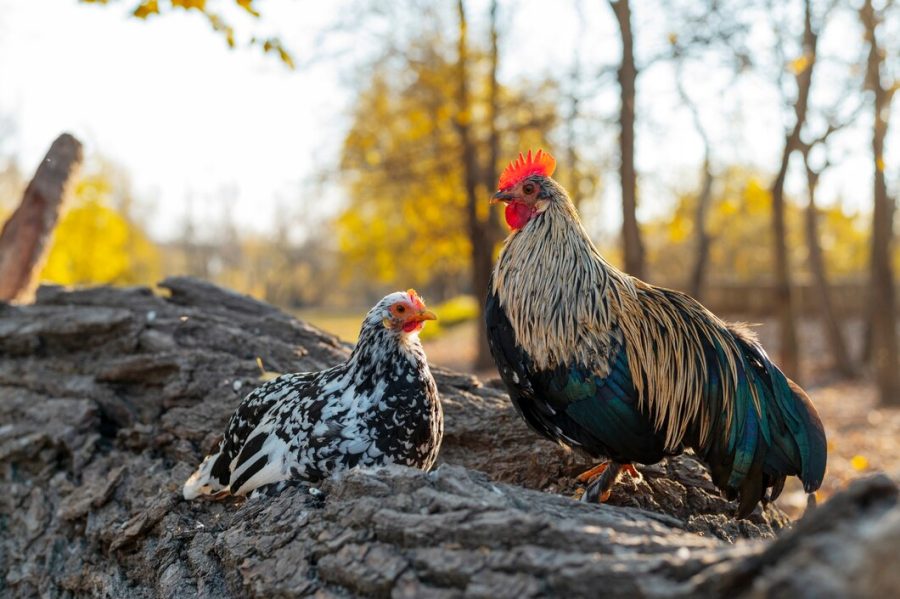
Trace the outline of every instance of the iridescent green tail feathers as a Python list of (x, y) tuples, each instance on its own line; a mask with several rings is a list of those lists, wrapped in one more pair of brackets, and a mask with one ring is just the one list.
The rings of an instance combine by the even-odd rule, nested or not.
[[(778, 497), (783, 487), (786, 476), (795, 475), (800, 478), (807, 493), (815, 492), (823, 482), (827, 459), (827, 446), (824, 428), (807, 394), (776, 367), (755, 340), (749, 339), (739, 330), (733, 330), (741, 356), (737, 363), (736, 391), (734, 395), (730, 421), (714, 416), (709, 441), (702, 447), (694, 446), (709, 463), (714, 482), (731, 498), (740, 498), (737, 517), (746, 517), (759, 501), (771, 501)], [(711, 386), (716, 386), (718, 368), (711, 368), (709, 381)]]

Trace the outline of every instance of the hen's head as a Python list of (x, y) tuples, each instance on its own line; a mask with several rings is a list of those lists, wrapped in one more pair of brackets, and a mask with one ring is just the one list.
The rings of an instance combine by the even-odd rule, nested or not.
[(437, 320), (436, 314), (428, 310), (424, 302), (413, 288), (405, 292), (399, 292), (392, 293), (383, 298), (370, 312), (367, 320), (380, 323), (387, 329), (401, 335), (405, 335), (421, 331), (426, 320)]
[(519, 154), (518, 159), (510, 163), (502, 173), (498, 185), (498, 190), (492, 197), (491, 203), (502, 202), (506, 203), (505, 214), (506, 221), (510, 228), (517, 231), (523, 228), (533, 219), (545, 211), (554, 202), (566, 199), (565, 191), (551, 178), (556, 162), (550, 154), (539, 150), (534, 154), (529, 150), (527, 155)]

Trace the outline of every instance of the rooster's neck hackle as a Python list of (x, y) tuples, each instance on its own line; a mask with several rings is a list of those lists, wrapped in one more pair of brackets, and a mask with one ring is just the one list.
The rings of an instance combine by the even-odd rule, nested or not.
[[(564, 190), (549, 178), (542, 185), (550, 198), (545, 210), (519, 231), (513, 232), (507, 239), (494, 272), (494, 289), (509, 317), (519, 342), (528, 353), (538, 368), (547, 369), (563, 364), (576, 362), (597, 367), (602, 372), (606, 370), (610, 351), (616, 344), (614, 303), (620, 294), (634, 294), (631, 278), (607, 264), (595, 247), (579, 221), (574, 206)], [(563, 281), (562, 285), (547, 284), (552, 281)]]

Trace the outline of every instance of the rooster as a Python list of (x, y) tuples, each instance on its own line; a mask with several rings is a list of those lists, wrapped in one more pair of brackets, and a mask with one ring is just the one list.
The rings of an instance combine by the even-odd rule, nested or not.
[(511, 229), (494, 270), (484, 311), (491, 352), (517, 412), (534, 430), (548, 439), (610, 460), (582, 474), (578, 480), (589, 483), (581, 499), (605, 501), (623, 470), (639, 477), (631, 463), (651, 464), (689, 448), (709, 467), (712, 479), (729, 500), (738, 499), (736, 518), (746, 518), (759, 502), (777, 499), (789, 474), (799, 476), (807, 493), (813, 493), (822, 482), (826, 465), (826, 441), (823, 426), (806, 393), (777, 368), (750, 331), (740, 325), (725, 323), (688, 295), (648, 284), (616, 269), (604, 260), (588, 236), (566, 191), (551, 177), (556, 163), (550, 154), (539, 151), (520, 157), (504, 170), (491, 203), (504, 202), (506, 222)]
[(355, 349), (345, 363), (320, 372), (285, 374), (252, 391), (233, 413), (217, 452), (207, 457), (183, 486), (183, 496), (189, 500), (202, 495), (244, 495), (263, 485), (289, 480), (320, 481), (334, 472), (358, 466), (374, 466), (392, 463), (428, 470), (436, 460), (443, 433), (443, 416), (438, 394), (418, 335), (427, 320), (437, 319), (414, 290), (389, 294), (373, 307), (365, 317)]

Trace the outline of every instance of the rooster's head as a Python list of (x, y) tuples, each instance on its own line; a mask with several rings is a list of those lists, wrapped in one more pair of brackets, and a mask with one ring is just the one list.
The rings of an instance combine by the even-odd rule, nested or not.
[(519, 154), (518, 159), (510, 163), (502, 173), (498, 185), (498, 190), (492, 197), (491, 203), (502, 202), (506, 203), (505, 213), (506, 223), (516, 232), (524, 227), (534, 218), (543, 212), (562, 191), (558, 184), (550, 178), (555, 168), (555, 159), (549, 154), (540, 149), (534, 154), (529, 150), (526, 155)]

